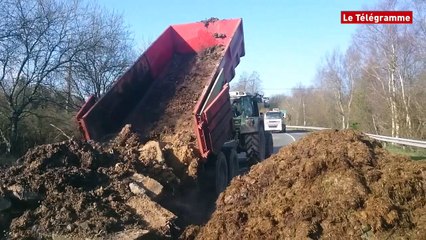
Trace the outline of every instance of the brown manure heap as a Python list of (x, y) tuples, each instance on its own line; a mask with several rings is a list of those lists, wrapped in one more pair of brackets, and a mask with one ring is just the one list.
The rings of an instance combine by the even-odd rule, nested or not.
[(217, 208), (210, 220), (197, 234), (197, 228), (192, 228), (183, 234), (181, 238), (214, 239), (425, 239), (426, 233), (426, 162), (415, 162), (401, 156), (393, 155), (382, 149), (381, 144), (356, 131), (348, 130), (340, 131), (328, 130), (310, 134), (296, 143), (284, 148), (267, 160), (253, 167), (247, 175), (234, 179), (224, 193), (220, 195), (217, 201)]
[(162, 160), (162, 153), (150, 144), (142, 145), (138, 136), (131, 132), (130, 127), (126, 126), (116, 138), (107, 144), (88, 143), (77, 140), (71, 140), (58, 143), (39, 146), (29, 150), (23, 157), (18, 160), (21, 164), (0, 170), (1, 183), (0, 188), (0, 238), (15, 239), (27, 238), (32, 239), (83, 239), (88, 237), (92, 239), (135, 239), (142, 236), (149, 237), (164, 237), (171, 236), (177, 227), (173, 224), (177, 216), (157, 203), (165, 196), (170, 197), (169, 193), (179, 188), (180, 180)]

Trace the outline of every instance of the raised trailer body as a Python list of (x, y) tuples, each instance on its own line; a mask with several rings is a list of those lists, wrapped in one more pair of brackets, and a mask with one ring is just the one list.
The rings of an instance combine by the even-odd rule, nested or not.
[(214, 20), (169, 26), (148, 48), (137, 60), (115, 83), (111, 89), (98, 99), (91, 97), (81, 108), (76, 117), (80, 128), (86, 140), (92, 139), (100, 141), (109, 135), (117, 133), (126, 124), (131, 124), (140, 128), (140, 122), (127, 117), (136, 110), (142, 117), (149, 112), (136, 108), (147, 94), (155, 81), (162, 81), (160, 77), (172, 60), (174, 54), (186, 54), (197, 53), (214, 46), (220, 46), (224, 47), (224, 53), (217, 68), (212, 71), (208, 83), (204, 86), (199, 86), (204, 88), (193, 110), (193, 125), (200, 153), (204, 160), (211, 154), (219, 154), (224, 143), (228, 141), (232, 134), (232, 115), (229, 96), (229, 83), (235, 75), (235, 67), (240, 63), (240, 57), (245, 56), (242, 19)]

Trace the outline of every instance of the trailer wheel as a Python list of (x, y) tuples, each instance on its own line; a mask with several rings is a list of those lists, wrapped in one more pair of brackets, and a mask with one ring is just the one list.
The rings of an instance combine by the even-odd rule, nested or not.
[(215, 177), (215, 185), (216, 193), (219, 194), (224, 191), (228, 184), (228, 167), (226, 158), (224, 153), (220, 152), (216, 157)]
[(228, 166), (229, 172), (228, 170), (229, 178), (229, 182), (231, 181), (233, 177), (237, 176), (239, 173), (239, 163), (236, 150), (235, 149), (231, 149), (229, 152), (228, 156), (227, 154), (228, 160)]

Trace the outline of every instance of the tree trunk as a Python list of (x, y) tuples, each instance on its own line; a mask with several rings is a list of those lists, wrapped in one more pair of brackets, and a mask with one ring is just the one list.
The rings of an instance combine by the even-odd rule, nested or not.
[(395, 101), (390, 96), (391, 111), (391, 115), (392, 133), (392, 137), (399, 137), (399, 125), (397, 115), (397, 109)]
[(67, 90), (66, 88), (67, 93), (66, 100), (66, 104), (65, 108), (68, 113), (70, 112), (70, 107), (72, 99), (71, 100), (72, 94), (72, 69), (71, 64), (70, 62), (68, 69), (68, 74), (66, 78)]
[(392, 137), (399, 137), (399, 133), (400, 127), (399, 118), (398, 114), (399, 114), (397, 103), (397, 91), (395, 75), (397, 64), (396, 59), (395, 48), (393, 44), (392, 43), (391, 49), (392, 47), (392, 52), (390, 57), (388, 69), (389, 75), (388, 84), (389, 94), (390, 92), (389, 101), (391, 109), (392, 132)]
[(375, 133), (376, 135), (380, 135), (380, 132), (378, 126), (377, 126), (375, 118), (373, 114), (370, 116), (372, 116), (373, 128), (374, 126)]
[(338, 105), (340, 110), (342, 125), (342, 129), (345, 129), (346, 127), (346, 121), (347, 123), (346, 118), (345, 111), (343, 106), (342, 99), (340, 96), (339, 94), (339, 96)]
[(396, 98), (396, 88), (395, 83), (393, 70), (391, 68), (390, 72), (389, 81), (389, 88), (390, 94), (388, 99), (389, 101), (391, 113), (392, 137), (399, 137), (399, 131), (398, 112)]
[(342, 129), (345, 129), (346, 127), (346, 123), (345, 116), (346, 115), (342, 114)]
[(355, 81), (353, 76), (351, 72), (349, 76), (350, 78), (350, 86), (349, 99), (347, 104), (346, 121), (346, 129), (350, 128), (349, 127), (351, 115), (352, 109), (351, 111), (353, 98), (354, 90), (354, 81)]
[(400, 72), (399, 78), (401, 86), (401, 92), (402, 94), (401, 99), (402, 97), (405, 113), (405, 121), (408, 128), (408, 135), (411, 136), (412, 136), (412, 123), (409, 108), (409, 104), (406, 95), (405, 91), (404, 80)]
[(17, 149), (18, 139), (18, 130), (19, 116), (16, 112), (12, 112), (12, 116), (10, 118), (11, 129), (10, 132), (10, 153), (16, 153)]
[(306, 111), (304, 98), (302, 98), (302, 102), (303, 112), (303, 126), (306, 126)]
[(339, 108), (339, 110), (341, 117), (342, 125), (342, 129), (345, 129), (346, 125), (346, 118), (343, 100), (342, 94), (342, 90), (340, 86), (335, 89), (335, 96), (337, 100), (337, 104)]

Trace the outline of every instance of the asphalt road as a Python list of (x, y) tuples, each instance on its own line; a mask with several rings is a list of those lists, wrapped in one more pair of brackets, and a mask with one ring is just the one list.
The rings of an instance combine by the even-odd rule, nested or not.
[(287, 130), (287, 132), (285, 133), (273, 133), (274, 151), (274, 153), (278, 152), (278, 150), (282, 147), (292, 143), (296, 141), (301, 138), (307, 134), (309, 134), (309, 132), (302, 131), (298, 130)]

